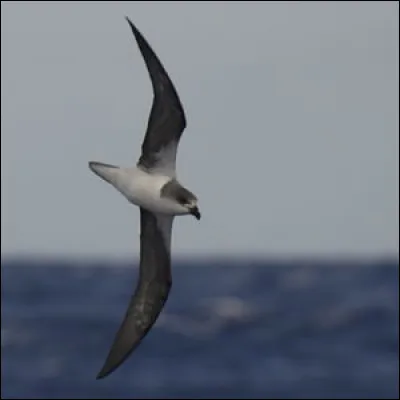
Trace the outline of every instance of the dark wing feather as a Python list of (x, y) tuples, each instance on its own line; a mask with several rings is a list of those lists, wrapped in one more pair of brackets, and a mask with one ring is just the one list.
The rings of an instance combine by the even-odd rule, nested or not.
[(111, 373), (125, 361), (146, 335), (157, 319), (168, 297), (172, 281), (171, 275), (170, 240), (173, 216), (158, 216), (140, 207), (141, 221), (141, 241), (140, 250), (141, 254), (139, 278), (138, 285), (130, 302), (123, 321), (117, 333), (104, 365), (98, 375), (97, 379), (103, 378)]
[(185, 114), (178, 95), (174, 86), (162, 64), (146, 40), (132, 22), (126, 17), (138, 44), (140, 50), (146, 64), (147, 68), (152, 84), (154, 96), (145, 136), (142, 146), (142, 153), (137, 165), (149, 170), (158, 169), (173, 171), (175, 170), (176, 153), (180, 138), (186, 126), (186, 121)]

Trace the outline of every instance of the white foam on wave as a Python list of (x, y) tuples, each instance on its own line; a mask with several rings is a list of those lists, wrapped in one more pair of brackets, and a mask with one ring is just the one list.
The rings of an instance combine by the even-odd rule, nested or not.
[(207, 299), (200, 303), (194, 315), (190, 316), (167, 313), (162, 314), (158, 321), (157, 326), (164, 327), (170, 331), (191, 337), (206, 337), (218, 333), (229, 325), (233, 324), (238, 325), (247, 323), (255, 319), (259, 313), (250, 303), (243, 300), (238, 297), (228, 296)]

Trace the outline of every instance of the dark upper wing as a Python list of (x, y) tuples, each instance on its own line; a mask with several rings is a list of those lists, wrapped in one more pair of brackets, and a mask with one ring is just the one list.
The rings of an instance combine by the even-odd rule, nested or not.
[(155, 322), (167, 299), (172, 282), (170, 263), (170, 245), (173, 216), (159, 216), (140, 208), (141, 218), (141, 241), (140, 250), (141, 254), (139, 278), (138, 284), (134, 294), (131, 299), (123, 321), (117, 333), (104, 365), (98, 375), (97, 379), (103, 378), (112, 372), (125, 361), (146, 335)]
[(142, 147), (142, 153), (137, 164), (147, 169), (158, 169), (172, 173), (175, 171), (175, 165), (177, 149), (181, 135), (186, 126), (186, 120), (184, 111), (175, 88), (162, 64), (146, 40), (130, 20), (126, 17), (129, 23), (147, 67), (152, 84), (154, 95), (153, 102), (146, 132)]

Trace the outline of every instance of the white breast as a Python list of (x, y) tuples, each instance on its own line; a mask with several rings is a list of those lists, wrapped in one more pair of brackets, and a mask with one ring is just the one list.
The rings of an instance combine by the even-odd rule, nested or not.
[(127, 168), (125, 169), (121, 169), (119, 176), (114, 185), (128, 200), (130, 202), (140, 207), (142, 207), (154, 212), (178, 215), (188, 214), (188, 210), (184, 207), (168, 199), (159, 197), (161, 189), (171, 178), (164, 175), (149, 174), (137, 168)]

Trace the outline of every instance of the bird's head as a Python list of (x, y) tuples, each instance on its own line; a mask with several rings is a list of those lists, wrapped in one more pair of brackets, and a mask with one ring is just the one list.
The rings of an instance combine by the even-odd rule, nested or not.
[(200, 220), (201, 216), (198, 206), (197, 202), (198, 202), (197, 198), (190, 192), (186, 189), (182, 188), (179, 194), (176, 199), (180, 205), (184, 207), (188, 212), (188, 214), (190, 214), (194, 216), (197, 220)]
[(187, 213), (192, 215), (198, 220), (200, 220), (201, 216), (197, 203), (198, 201), (197, 197), (190, 191), (182, 186), (175, 178), (166, 183), (161, 190), (161, 197), (165, 197), (170, 199), (176, 203), (178, 203), (180, 208), (182, 207), (186, 209)]
[(193, 200), (193, 198), (188, 201), (182, 204), (183, 205), (188, 209), (189, 214), (193, 215), (197, 220), (200, 220), (201, 216), (197, 203), (197, 199), (195, 197)]

